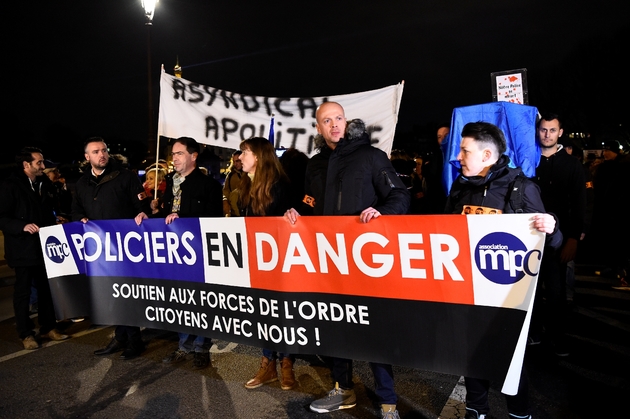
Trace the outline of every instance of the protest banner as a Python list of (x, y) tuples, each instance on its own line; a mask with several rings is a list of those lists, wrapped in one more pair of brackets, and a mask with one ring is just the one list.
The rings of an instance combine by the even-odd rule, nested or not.
[(268, 137), (273, 116), (274, 144), (276, 148), (295, 148), (310, 156), (314, 154), (315, 112), (318, 106), (327, 101), (339, 102), (344, 108), (348, 119), (362, 118), (371, 136), (373, 145), (389, 154), (392, 147), (403, 88), (403, 83), (375, 90), (357, 93), (319, 97), (278, 98), (231, 92), (172, 76), (163, 71), (161, 75), (158, 135), (170, 138), (191, 137), (204, 144), (234, 149), (238, 149), (241, 141), (253, 136)]
[(518, 384), (545, 235), (531, 227), (531, 214), (487, 215), (383, 216), (365, 225), (356, 217), (301, 217), (294, 226), (280, 217), (184, 218), (166, 226), (163, 219), (150, 219), (137, 226), (133, 220), (108, 220), (66, 224), (41, 228), (40, 237), (58, 318), (89, 316), (97, 324), (131, 325), (190, 333), (295, 354), (317, 354), (409, 366), (428, 370), (505, 381), (504, 392), (515, 391)]

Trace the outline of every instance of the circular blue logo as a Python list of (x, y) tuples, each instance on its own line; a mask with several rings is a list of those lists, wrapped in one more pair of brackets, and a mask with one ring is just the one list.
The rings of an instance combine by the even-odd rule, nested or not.
[(483, 237), (477, 244), (475, 250), (475, 260), (478, 270), (489, 280), (495, 283), (504, 285), (513, 284), (519, 281), (527, 274), (532, 276), (538, 274), (533, 272), (529, 265), (531, 256), (537, 257), (540, 260), (540, 252), (537, 250), (528, 251), (524, 243), (518, 238), (510, 234), (502, 232), (494, 232)]
[(70, 257), (70, 250), (68, 245), (64, 243), (62, 244), (55, 236), (51, 236), (46, 240), (45, 247), (45, 254), (52, 262), (57, 263), (62, 263), (66, 257)]

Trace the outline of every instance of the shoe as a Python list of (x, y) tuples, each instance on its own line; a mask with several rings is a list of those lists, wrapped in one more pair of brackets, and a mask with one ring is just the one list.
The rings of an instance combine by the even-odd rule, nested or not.
[(144, 346), (131, 346), (123, 351), (121, 355), (120, 354), (120, 359), (125, 360), (129, 360), (134, 359), (140, 356), (144, 350)]
[(31, 335), (22, 340), (23, 345), (25, 350), (34, 350), (40, 348), (40, 347), (39, 343), (35, 340), (34, 336)]
[(465, 419), (484, 419), (486, 418), (486, 414), (479, 414), (477, 410), (466, 407), (466, 414), (464, 418)]
[(532, 419), (532, 416), (530, 415), (521, 416), (510, 413), (509, 416), (510, 419)]
[(193, 364), (193, 369), (198, 370), (198, 369), (202, 369), (208, 367), (210, 364), (210, 357), (209, 352), (196, 352), (194, 353)]
[(34, 303), (29, 306), (29, 314), (34, 314), (38, 313), (38, 303)]
[(395, 405), (382, 405), (381, 408), (381, 419), (400, 419), (400, 417), (397, 410)]
[(337, 410), (352, 408), (356, 406), (356, 396), (354, 390), (346, 390), (340, 388), (337, 382), (334, 389), (330, 391), (326, 397), (313, 401), (310, 405), (311, 410), (318, 413), (325, 413)]
[(94, 355), (99, 356), (105, 355), (109, 355), (123, 350), (127, 347), (126, 343), (118, 341), (114, 337), (110, 342), (105, 348), (94, 351)]
[(288, 357), (284, 357), (281, 361), (281, 382), (280, 382), (282, 390), (289, 390), (294, 388), (297, 384), (294, 374), (293, 367), (293, 361)]
[(41, 335), (42, 338), (47, 338), (53, 341), (60, 341), (68, 339), (70, 337), (69, 335), (61, 334), (58, 330), (54, 329), (53, 329), (46, 333)]
[(279, 380), (278, 379), (276, 367), (276, 360), (269, 360), (269, 358), (262, 356), (261, 364), (259, 369), (257, 373), (253, 378), (246, 382), (245, 388), (250, 389), (254, 389), (259, 387), (267, 383)]
[(168, 364), (173, 364), (178, 363), (185, 360), (189, 354), (189, 352), (187, 352), (181, 349), (177, 349), (168, 355), (164, 358), (163, 358), (162, 362)]
[(533, 346), (538, 345), (541, 343), (541, 339), (537, 336), (533, 335), (529, 335), (527, 339), (527, 346)]
[(553, 350), (555, 355), (559, 357), (566, 357), (570, 355), (570, 353), (566, 344), (559, 342), (555, 342), (557, 343), (553, 343)]

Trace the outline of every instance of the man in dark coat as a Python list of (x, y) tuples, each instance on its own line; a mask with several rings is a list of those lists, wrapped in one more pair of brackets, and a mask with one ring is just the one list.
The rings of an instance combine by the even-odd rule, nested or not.
[[(86, 223), (90, 220), (121, 219), (133, 219), (139, 214), (149, 211), (143, 202), (144, 194), (144, 189), (136, 174), (120, 165), (115, 159), (110, 157), (107, 146), (103, 139), (98, 137), (94, 137), (87, 140), (84, 149), (86, 159), (88, 163), (84, 170), (84, 175), (77, 181), (72, 209), (72, 220)], [(136, 358), (144, 351), (144, 345), (139, 327), (118, 325), (115, 330), (115, 336), (105, 348), (94, 351), (95, 355), (107, 355), (122, 351), (121, 358), (125, 360)]]
[(586, 225), (586, 182), (583, 168), (577, 159), (568, 154), (559, 141), (563, 131), (559, 117), (554, 114), (544, 114), (538, 124), (538, 139), (541, 149), (541, 158), (536, 170), (535, 182), (540, 186), (542, 200), (547, 211), (555, 214), (559, 222), (559, 227), (563, 234), (564, 242), (558, 250), (550, 249), (545, 251), (541, 267), (530, 331), (530, 344), (541, 343), (543, 328), (545, 331), (545, 338), (551, 345), (556, 355), (565, 357), (569, 354), (565, 336), (565, 331), (567, 319), (566, 280), (568, 262), (574, 260), (577, 252), (578, 244), (583, 237)]
[(45, 168), (44, 160), (41, 150), (31, 147), (26, 147), (15, 158), (17, 169), (0, 185), (0, 228), (3, 232), (5, 243), (5, 257), (10, 267), (15, 269), (16, 278), (13, 300), (17, 331), (25, 349), (36, 349), (40, 346), (36, 339), (35, 326), (29, 316), (29, 302), (32, 284), (34, 283), (38, 293), (38, 317), (40, 337), (55, 340), (63, 340), (69, 338), (56, 329), (57, 323), (38, 233), (40, 228), (55, 224), (54, 191), (52, 183), (43, 172)]
[[(346, 121), (344, 109), (340, 104), (333, 102), (325, 102), (316, 111), (316, 126), (318, 133), (315, 144), (322, 150), (309, 161), (306, 172), (305, 191), (306, 195), (304, 201), (316, 215), (359, 215), (360, 221), (366, 223), (385, 214), (407, 214), (410, 202), (410, 197), (407, 189), (398, 176), (389, 159), (383, 151), (371, 146), (370, 139), (361, 120)], [(326, 397), (313, 401), (310, 406), (311, 410), (321, 413), (350, 408), (356, 406), (356, 396), (354, 392), (352, 359), (333, 358), (332, 376), (335, 386)], [(392, 365), (377, 363), (369, 363), (374, 375), (376, 391), (383, 418), (394, 419), (400, 418), (396, 409), (397, 397), (394, 388)], [(295, 209), (291, 208), (284, 215), (290, 222), (295, 223), (299, 214)]]
[[(152, 207), (159, 211), (151, 217), (158, 217), (165, 218), (165, 224), (172, 224), (177, 218), (189, 217), (223, 217), (223, 196), (221, 184), (213, 178), (203, 173), (197, 166), (197, 159), (200, 153), (200, 146), (193, 138), (182, 137), (175, 140), (172, 146), (173, 163), (175, 171), (166, 177), (167, 185), (161, 201), (156, 200), (152, 202)], [(193, 369), (199, 369), (207, 367), (210, 363), (209, 351), (211, 346), (211, 338), (203, 336), (197, 336), (185, 333), (179, 333), (179, 347), (163, 359), (163, 363), (172, 364), (177, 363), (185, 360), (192, 351), (193, 355)], [(147, 217), (143, 212), (135, 218), (138, 225)]]

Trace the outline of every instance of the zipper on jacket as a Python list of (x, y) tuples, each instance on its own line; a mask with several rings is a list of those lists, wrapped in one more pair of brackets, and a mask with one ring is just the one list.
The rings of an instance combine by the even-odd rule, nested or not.
[(337, 200), (337, 211), (340, 211), (341, 209), (342, 195), (342, 180), (339, 180), (338, 185), (339, 190)]
[(393, 189), (395, 188), (395, 186), (389, 177), (386, 171), (382, 171), (382, 173), (385, 177), (387, 181), (388, 182), (390, 187)]

